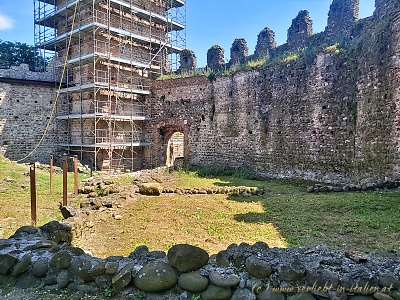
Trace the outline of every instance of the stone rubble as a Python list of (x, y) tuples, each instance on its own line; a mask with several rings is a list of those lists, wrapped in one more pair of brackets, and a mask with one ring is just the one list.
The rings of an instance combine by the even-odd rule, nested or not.
[(103, 259), (92, 257), (79, 248), (71, 247), (71, 226), (53, 221), (38, 228), (29, 226), (21, 227), (10, 239), (0, 240), (0, 291), (7, 285), (19, 288), (61, 292), (67, 290), (85, 295), (99, 295), (112, 291), (121, 299), (138, 299), (138, 295), (147, 295), (156, 299), (193, 299), (201, 294), (203, 300), (221, 299), (290, 300), (340, 299), (359, 300), (400, 300), (400, 254), (384, 251), (373, 253), (360, 263), (343, 253), (333, 252), (322, 246), (311, 248), (269, 248), (266, 243), (260, 242), (250, 245), (245, 243), (231, 245), (225, 250), (210, 256), (203, 249), (185, 244), (178, 244), (169, 249), (167, 253), (160, 251), (149, 251), (146, 246), (137, 247), (128, 257), (114, 256)]

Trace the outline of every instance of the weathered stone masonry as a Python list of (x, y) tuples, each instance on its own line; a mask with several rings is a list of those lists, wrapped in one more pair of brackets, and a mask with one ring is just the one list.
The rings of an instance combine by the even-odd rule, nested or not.
[[(307, 45), (311, 49), (322, 44), (334, 45), (341, 37), (351, 35), (344, 52), (322, 50), (308, 62), (292, 61), (223, 77), (198, 77), (152, 82), (152, 121), (145, 129), (145, 134), (152, 143), (151, 150), (145, 152), (141, 167), (156, 167), (165, 165), (168, 141), (174, 132), (184, 132), (185, 159), (188, 163), (217, 166), (246, 167), (264, 176), (305, 178), (330, 182), (399, 179), (400, 163), (400, 23), (398, 0), (377, 0), (374, 15), (366, 19), (356, 21), (358, 4), (356, 0), (336, 0), (332, 3), (327, 29), (322, 33), (311, 35), (312, 28), (306, 12), (294, 19), (292, 29), (302, 29), (288, 34), (288, 44), (276, 47), (272, 31), (266, 28), (259, 40), (258, 51), (254, 56), (267, 55), (274, 59), (274, 53)], [(46, 126), (55, 96), (55, 86), (51, 83), (54, 73), (35, 73), (19, 69), (0, 70), (0, 151), (8, 158), (19, 159), (29, 153), (37, 143)], [(68, 128), (55, 128), (54, 122), (42, 144), (31, 159), (47, 163), (49, 153), (56, 153), (57, 135), (68, 132)], [(216, 69), (224, 69), (223, 61), (218, 61), (214, 63)], [(216, 45), (212, 47), (219, 56), (224, 50)]]
[[(356, 23), (357, 34), (346, 51), (339, 52), (323, 50), (317, 54), (312, 65), (294, 61), (253, 71), (237, 73), (228, 77), (217, 76), (215, 80), (202, 77), (157, 82), (153, 84), (153, 126), (163, 127), (167, 119), (169, 123), (180, 123), (187, 134), (187, 159), (190, 163), (217, 166), (246, 167), (264, 176), (304, 178), (332, 182), (378, 179), (399, 178), (400, 162), (400, 16), (397, 2), (389, 1), (382, 7), (378, 6), (374, 16)], [(154, 149), (153, 157), (159, 157), (162, 161), (152, 161), (156, 165), (162, 163), (165, 150), (159, 143)], [(153, 134), (162, 136), (162, 131), (158, 130)], [(390, 3), (392, 9), (385, 9)], [(155, 145), (161, 137), (155, 138)]]
[[(22, 65), (19, 67), (13, 67), (10, 69), (0, 70), (0, 153), (9, 159), (18, 160), (22, 158), (32, 151), (39, 141), (45, 129), (48, 122), (56, 95), (53, 72), (43, 73), (30, 72), (27, 65)], [(57, 133), (54, 121), (49, 128), (47, 135), (43, 142), (37, 150), (29, 159), (31, 161), (49, 162), (49, 155), (57, 152)]]
[(81, 249), (71, 246), (71, 228), (67, 225), (53, 221), (38, 228), (27, 226), (21, 228), (7, 240), (0, 240), (0, 287), (5, 283), (22, 288), (42, 288), (53, 291), (66, 290), (80, 291), (86, 294), (96, 294), (113, 291), (118, 299), (144, 299), (143, 292), (147, 293), (145, 299), (178, 299), (182, 300), (197, 299), (200, 295), (203, 300), (227, 299), (236, 300), (312, 300), (321, 299), (344, 300), (400, 300), (400, 282), (399, 277), (400, 267), (398, 254), (384, 251), (365, 257), (353, 252), (340, 253), (330, 251), (323, 247), (286, 249), (282, 248), (269, 248), (266, 243), (260, 242), (250, 245), (246, 243), (234, 244), (216, 254), (211, 256), (201, 248), (185, 244), (177, 244), (167, 251), (149, 251), (146, 246), (139, 246), (127, 257), (113, 256), (103, 259), (90, 256)]

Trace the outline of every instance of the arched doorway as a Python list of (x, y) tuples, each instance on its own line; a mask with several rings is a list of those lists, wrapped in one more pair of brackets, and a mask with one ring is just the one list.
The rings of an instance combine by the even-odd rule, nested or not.
[(167, 147), (166, 159), (166, 163), (167, 167), (174, 166), (175, 162), (175, 161), (179, 160), (183, 162), (184, 158), (184, 133), (180, 132), (174, 132), (168, 140)]

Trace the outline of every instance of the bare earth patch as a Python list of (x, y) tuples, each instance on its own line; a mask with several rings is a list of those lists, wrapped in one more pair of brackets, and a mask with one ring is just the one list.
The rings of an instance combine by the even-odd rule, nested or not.
[(212, 255), (233, 243), (265, 241), (272, 247), (285, 247), (286, 243), (275, 226), (271, 223), (261, 221), (252, 223), (243, 221), (239, 216), (255, 214), (263, 214), (263, 205), (258, 201), (247, 203), (228, 200), (229, 195), (190, 195), (164, 194), (158, 197), (137, 195), (133, 198), (123, 199), (117, 209), (101, 209), (97, 211), (92, 211), (88, 219), (92, 221), (89, 233), (79, 238), (74, 240), (75, 245), (80, 247), (98, 257), (105, 257), (113, 255), (129, 255), (137, 246), (146, 245), (152, 250), (168, 250), (171, 246), (181, 243), (188, 243), (202, 248)]

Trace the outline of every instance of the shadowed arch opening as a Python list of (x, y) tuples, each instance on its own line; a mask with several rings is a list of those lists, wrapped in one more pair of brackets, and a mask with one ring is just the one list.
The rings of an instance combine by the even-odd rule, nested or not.
[(167, 144), (166, 163), (167, 166), (174, 166), (175, 162), (182, 161), (184, 160), (184, 133), (182, 132), (174, 132), (168, 140)]
[(180, 122), (165, 124), (159, 127), (159, 135), (152, 140), (158, 140), (158, 148), (156, 156), (158, 157), (157, 162), (157, 166), (182, 167), (189, 162), (189, 125), (183, 120)]

